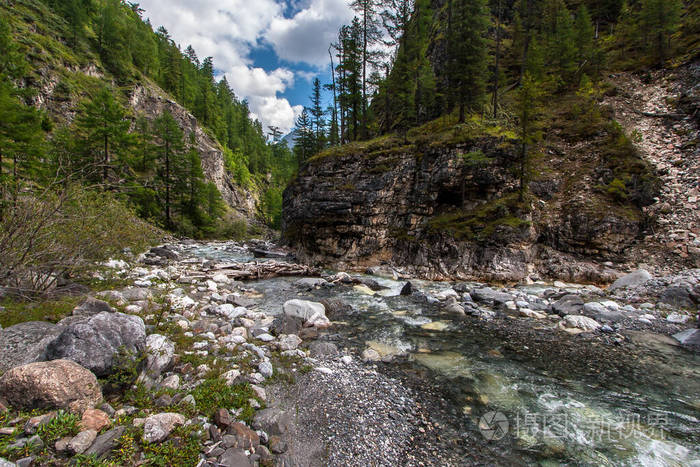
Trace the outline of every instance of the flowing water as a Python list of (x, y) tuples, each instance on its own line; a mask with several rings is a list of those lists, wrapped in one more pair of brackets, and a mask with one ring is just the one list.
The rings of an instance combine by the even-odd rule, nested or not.
[[(700, 358), (696, 355), (642, 335), (628, 343), (632, 362), (621, 362), (620, 376), (594, 377), (587, 369), (589, 353), (580, 359), (567, 357), (563, 363), (555, 345), (531, 336), (529, 341), (508, 342), (498, 328), (484, 326), (481, 319), (445, 315), (429, 300), (399, 296), (403, 283), (388, 279), (371, 277), (387, 288), (375, 294), (363, 286), (339, 286), (302, 292), (293, 284), (299, 278), (279, 278), (246, 283), (259, 296), (258, 310), (278, 315), (285, 301), (292, 298), (315, 300), (337, 298), (352, 306), (353, 312), (330, 329), (340, 343), (359, 352), (370, 346), (382, 356), (396, 356), (401, 363), (393, 368), (419, 369), (440, 383), (457, 416), (464, 418), (464, 428), (474, 436), (488, 436), (499, 449), (516, 462), (543, 465), (559, 465), (700, 466)], [(196, 256), (223, 262), (250, 261), (252, 257), (241, 249), (225, 249), (208, 246), (194, 250)], [(447, 283), (411, 281), (420, 291), (434, 297), (451, 286)], [(540, 332), (570, 340), (572, 347), (588, 344), (551, 328), (552, 322), (543, 322)], [(500, 320), (498, 326), (508, 326), (518, 320)], [(529, 357), (528, 346), (542, 350)], [(607, 362), (608, 367), (615, 369), (616, 362)], [(505, 436), (499, 440), (502, 433), (492, 428), (502, 428)], [(608, 356), (602, 351), (597, 358), (604, 359)]]

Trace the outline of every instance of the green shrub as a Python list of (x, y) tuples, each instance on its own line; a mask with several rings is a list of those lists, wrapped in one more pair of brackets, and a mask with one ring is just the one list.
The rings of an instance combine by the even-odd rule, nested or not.
[(227, 385), (226, 381), (220, 378), (206, 380), (191, 392), (196, 402), (197, 409), (206, 416), (211, 417), (218, 408), (237, 409), (244, 408), (239, 417), (242, 421), (250, 422), (254, 414), (254, 410), (249, 403), (249, 399), (255, 399), (256, 395), (249, 384), (239, 384), (231, 386)]
[(37, 433), (46, 444), (51, 446), (60, 439), (66, 437), (71, 437), (77, 435), (79, 431), (80, 417), (69, 412), (59, 411), (56, 416), (49, 422), (38, 427)]

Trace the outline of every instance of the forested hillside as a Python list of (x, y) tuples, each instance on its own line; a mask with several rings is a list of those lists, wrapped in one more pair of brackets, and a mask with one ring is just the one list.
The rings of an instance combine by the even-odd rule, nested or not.
[(331, 107), (324, 109), (313, 103), (297, 123), (298, 132), (304, 136), (298, 140), (297, 151), (307, 158), (324, 148), (395, 132), (402, 133), (442, 116), (454, 117), (454, 123), (463, 123), (474, 115), (507, 125), (511, 123), (530, 124), (517, 117), (537, 104), (576, 94), (581, 102), (587, 98), (598, 99), (605, 90), (602, 80), (606, 72), (673, 67), (697, 57), (700, 44), (700, 22), (697, 2), (677, 0), (664, 1), (656, 0), (394, 0), (387, 2), (372, 0), (355, 0), (352, 4), (356, 14), (354, 21), (340, 29), (336, 43), (331, 44), (332, 82), (324, 84)]
[[(211, 57), (198, 58), (194, 49), (176, 44), (163, 26), (155, 30), (143, 17), (139, 5), (117, 0), (17, 0), (0, 4), (0, 39), (4, 56), (0, 65), (2, 126), (0, 130), (0, 178), (3, 189), (3, 210), (10, 209), (17, 194), (47, 186), (47, 182), (60, 179), (62, 184), (77, 184), (93, 190), (108, 191), (135, 210), (142, 217), (163, 228), (189, 236), (218, 236), (245, 233), (245, 221), (226, 215), (237, 197), (249, 198), (251, 206), (239, 209), (250, 220), (257, 217), (273, 226), (278, 222), (282, 190), (293, 169), (294, 160), (284, 144), (267, 142), (266, 133), (259, 122), (250, 120), (248, 104), (235, 96), (225, 78), (217, 82)], [(149, 107), (138, 102), (139, 92), (163, 104)], [(191, 122), (184, 112), (189, 111), (196, 120)], [(226, 192), (222, 203), (220, 190)], [(211, 166), (222, 165), (218, 172)]]

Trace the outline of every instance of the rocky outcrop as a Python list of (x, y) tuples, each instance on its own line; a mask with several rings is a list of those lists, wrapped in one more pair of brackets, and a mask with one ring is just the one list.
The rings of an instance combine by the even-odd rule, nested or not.
[(136, 85), (130, 96), (130, 104), (136, 113), (144, 114), (148, 119), (154, 119), (164, 111), (170, 112), (178, 123), (185, 135), (194, 134), (195, 143), (199, 152), (205, 177), (216, 185), (226, 203), (233, 209), (246, 218), (254, 219), (256, 211), (257, 199), (254, 194), (236, 185), (226, 170), (223, 150), (218, 142), (201, 126), (193, 115), (178, 103), (167, 97), (163, 91), (153, 85)]
[(296, 248), (299, 259), (312, 264), (340, 267), (365, 267), (385, 262), (429, 278), (449, 277), (500, 280), (520, 280), (529, 277), (555, 277), (573, 281), (612, 281), (617, 274), (601, 263), (623, 259), (626, 248), (640, 235), (644, 226), (640, 209), (632, 204), (619, 208), (596, 192), (591, 183), (575, 196), (562, 183), (573, 174), (552, 173), (531, 183), (532, 196), (521, 202), (517, 194), (517, 144), (505, 137), (482, 137), (455, 144), (403, 143), (395, 141), (378, 148), (347, 147), (311, 161), (301, 169), (297, 178), (285, 192), (283, 225), (286, 241)]

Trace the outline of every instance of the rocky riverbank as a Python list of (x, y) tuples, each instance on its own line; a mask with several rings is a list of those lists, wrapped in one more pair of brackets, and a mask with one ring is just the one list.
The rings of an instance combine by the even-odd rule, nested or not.
[[(0, 330), (0, 451), (6, 465), (135, 465), (458, 465), (479, 463), (518, 464), (551, 457), (551, 441), (525, 448), (526, 439), (512, 435), (501, 444), (488, 443), (478, 431), (479, 416), (491, 409), (507, 410), (501, 399), (513, 390), (473, 372), (484, 365), (516, 364), (552, 382), (572, 380), (621, 394), (632, 387), (678, 395), (692, 412), (700, 407), (697, 312), (700, 295), (700, 269), (658, 279), (641, 270), (622, 278), (605, 291), (594, 286), (559, 283), (524, 283), (508, 287), (468, 282), (439, 283), (410, 280), (400, 271), (377, 267), (366, 274), (326, 273), (313, 277), (293, 277), (315, 273), (283, 260), (284, 253), (262, 245), (182, 243), (157, 248), (130, 261), (109, 261), (93, 277), (107, 289), (93, 294), (57, 323), (25, 322)], [(680, 417), (671, 433), (676, 435), (688, 422)], [(561, 459), (578, 459), (566, 449), (556, 455)], [(697, 454), (678, 444), (686, 460)], [(255, 260), (256, 256), (277, 256), (276, 260)], [(465, 358), (481, 360), (464, 368)], [(691, 440), (700, 435), (691, 431), (683, 436)], [(234, 277), (255, 278), (243, 283)]]

